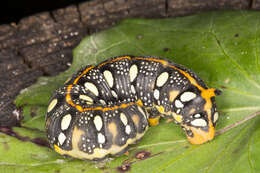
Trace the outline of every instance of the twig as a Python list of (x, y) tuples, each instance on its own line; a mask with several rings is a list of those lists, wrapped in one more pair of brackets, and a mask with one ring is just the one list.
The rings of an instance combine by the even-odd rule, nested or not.
[(249, 115), (243, 119), (239, 121), (224, 128), (219, 130), (216, 132), (216, 136), (222, 134), (231, 129), (238, 126), (239, 125), (240, 125), (249, 120), (257, 116), (258, 115), (260, 115), (260, 111), (256, 111), (258, 112), (255, 112)]

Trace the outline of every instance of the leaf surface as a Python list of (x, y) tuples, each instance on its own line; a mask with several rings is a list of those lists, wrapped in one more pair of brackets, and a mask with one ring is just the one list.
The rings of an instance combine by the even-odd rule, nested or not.
[[(260, 119), (257, 113), (260, 109), (260, 66), (259, 51), (260, 47), (259, 32), (260, 13), (243, 11), (224, 11), (220, 12), (209, 12), (191, 16), (171, 19), (129, 19), (108, 30), (86, 37), (74, 51), (73, 63), (69, 70), (55, 77), (43, 77), (33, 86), (25, 90), (16, 98), (16, 105), (23, 108), (23, 116), (22, 127), (13, 129), (17, 134), (31, 138), (44, 138), (44, 119), (49, 99), (55, 89), (61, 87), (66, 79), (82, 67), (88, 64), (96, 64), (108, 58), (121, 55), (150, 56), (165, 57), (175, 62), (183, 65), (195, 71), (205, 82), (209, 87), (222, 88), (223, 94), (217, 98), (217, 105), (220, 112), (220, 117), (217, 127), (220, 133), (211, 142), (201, 145), (192, 145), (187, 142), (184, 134), (180, 127), (172, 123), (167, 123), (163, 119), (159, 126), (150, 128), (140, 143), (130, 146), (130, 155), (118, 157), (104, 163), (96, 163), (68, 158), (64, 158), (48, 148), (37, 145), (30, 140), (25, 141), (0, 133), (1, 148), (0, 169), (6, 172), (58, 172), (62, 173), (71, 172), (120, 172), (122, 165), (130, 172), (173, 172), (177, 173), (188, 172), (199, 173), (238, 172), (260, 172)], [(152, 154), (146, 159), (142, 160), (135, 158), (135, 153), (142, 151)], [(238, 125), (234, 124), (252, 115), (256, 114), (253, 118), (244, 121)], [(226, 130), (220, 131), (228, 127), (233, 127)]]

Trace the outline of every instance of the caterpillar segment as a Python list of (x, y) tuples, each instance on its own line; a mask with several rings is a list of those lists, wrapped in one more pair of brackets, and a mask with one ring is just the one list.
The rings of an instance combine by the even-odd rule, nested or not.
[(57, 90), (50, 100), (46, 116), (46, 125), (47, 137), (51, 147), (58, 153), (80, 159), (97, 160), (103, 159), (109, 155), (120, 155), (127, 151), (128, 146), (140, 140), (148, 128), (148, 123), (152, 126), (158, 125), (160, 117), (167, 117), (172, 119), (183, 128), (190, 143), (195, 144), (201, 144), (214, 139), (214, 129), (218, 118), (218, 114), (214, 97), (220, 94), (219, 90), (211, 88), (207, 88), (203, 81), (192, 71), (184, 67), (162, 58), (148, 57), (120, 56), (120, 57), (111, 58), (96, 65), (90, 65), (81, 70), (65, 83), (64, 87)]

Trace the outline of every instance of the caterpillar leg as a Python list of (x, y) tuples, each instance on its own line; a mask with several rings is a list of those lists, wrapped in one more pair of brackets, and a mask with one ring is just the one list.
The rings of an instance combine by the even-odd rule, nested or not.
[(148, 121), (150, 126), (155, 126), (159, 124), (160, 117), (161, 117), (159, 112), (154, 108), (152, 108), (146, 111), (150, 114), (149, 115)]
[(129, 151), (126, 151), (124, 154), (124, 155), (129, 156), (130, 152), (129, 154)]
[(150, 126), (155, 126), (159, 124), (159, 122), (160, 116), (157, 116), (153, 118), (149, 118), (148, 121)]

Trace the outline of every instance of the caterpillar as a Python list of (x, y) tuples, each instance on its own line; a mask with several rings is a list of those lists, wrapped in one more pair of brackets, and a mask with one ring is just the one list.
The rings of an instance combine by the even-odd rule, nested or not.
[(108, 59), (96, 65), (89, 65), (79, 71), (74, 75), (60, 88), (53, 94), (48, 105), (45, 126), (49, 143), (52, 148), (61, 155), (65, 155), (80, 159), (95, 160), (103, 159), (109, 155), (120, 155), (126, 152), (130, 144), (134, 144), (140, 140), (147, 130), (149, 125), (158, 125), (160, 116), (172, 119), (183, 128), (189, 142), (193, 144), (201, 144), (214, 139), (214, 131), (218, 117), (218, 113), (216, 109), (215, 96), (219, 95), (221, 91), (217, 89), (207, 87), (200, 77), (190, 70), (182, 66), (163, 58), (150, 57), (121, 56)]

